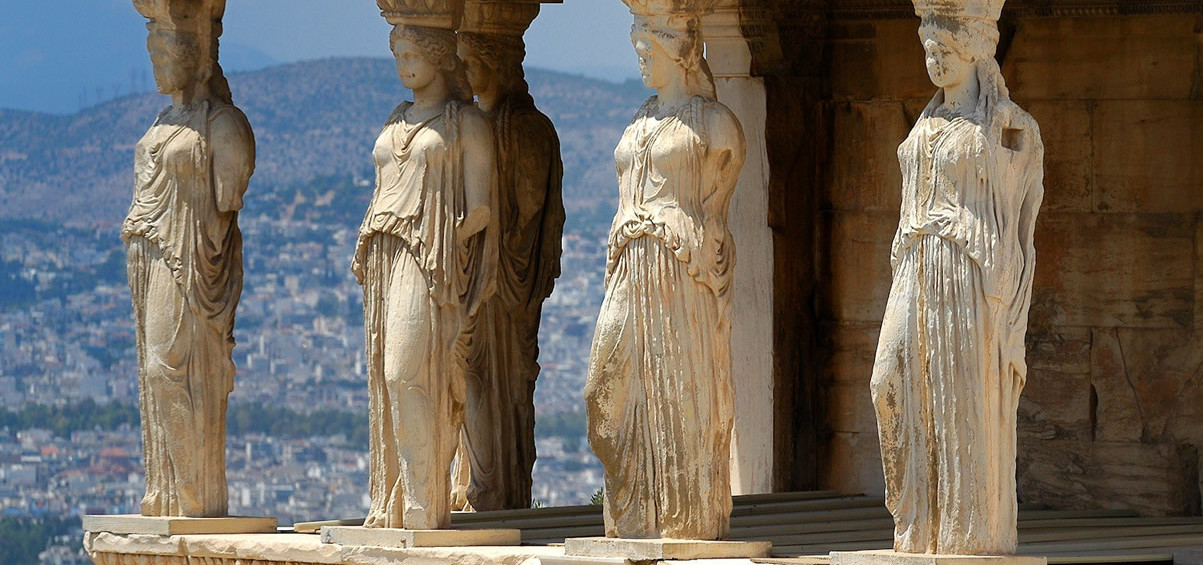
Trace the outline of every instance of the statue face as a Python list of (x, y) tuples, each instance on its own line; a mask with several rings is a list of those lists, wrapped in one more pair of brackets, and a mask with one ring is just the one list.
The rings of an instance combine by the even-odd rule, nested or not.
[(649, 88), (656, 89), (668, 85), (675, 70), (675, 63), (658, 39), (647, 33), (635, 33), (632, 38), (635, 50), (639, 59), (639, 65), (644, 85)]
[(160, 93), (168, 95), (186, 90), (191, 84), (195, 78), (195, 61), (193, 55), (182, 40), (170, 33), (160, 32), (153, 32), (148, 35), (147, 46), (152, 62), (153, 73), (157, 88)]
[(485, 62), (481, 55), (474, 49), (466, 44), (461, 43), (458, 47), (458, 55), (465, 64), (465, 68), (468, 81), (474, 93), (479, 94), (493, 92), (498, 82), (497, 72)]
[(926, 55), (925, 61), (929, 76), (934, 85), (942, 88), (959, 85), (967, 79), (975, 72), (976, 62), (968, 52), (967, 46), (961, 43), (953, 33), (937, 25), (925, 22), (920, 26), (919, 33)]
[(425, 54), (414, 44), (402, 38), (397, 38), (392, 41), (392, 50), (396, 60), (396, 66), (403, 86), (411, 90), (418, 90), (431, 84), (435, 79), (438, 73), (436, 66), (426, 58)]

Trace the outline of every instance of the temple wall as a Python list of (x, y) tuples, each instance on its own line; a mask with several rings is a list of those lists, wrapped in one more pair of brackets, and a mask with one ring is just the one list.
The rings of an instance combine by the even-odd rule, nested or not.
[[(1068, 18), (1021, 18), (1004, 27), (1003, 69), (1014, 100), (1038, 119), (1046, 148), (1046, 195), (1036, 232), (1037, 268), (1028, 339), (1029, 378), (1019, 413), (1019, 501), (1065, 508), (1130, 508), (1151, 514), (1199, 513), (1199, 447), (1203, 441), (1203, 183), (1203, 18), (1187, 14)], [(869, 385), (876, 340), (890, 285), (889, 247), (897, 224), (901, 181), (895, 150), (934, 91), (924, 69), (917, 19), (836, 22), (828, 29), (826, 118), (830, 125), (829, 155), (820, 193), (818, 330), (823, 372), (820, 382), (826, 402), (825, 455), (819, 486), (850, 492), (881, 493), (882, 477)]]

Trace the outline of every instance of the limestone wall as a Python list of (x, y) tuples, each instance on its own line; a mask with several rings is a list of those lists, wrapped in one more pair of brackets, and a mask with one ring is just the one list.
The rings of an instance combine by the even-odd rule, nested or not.
[[(1203, 441), (1203, 184), (1203, 17), (1184, 15), (1073, 18), (1023, 18), (1012, 22), (1010, 42), (1004, 25), (1004, 71), (1014, 99), (1039, 120), (1046, 148), (1046, 197), (1037, 228), (1037, 270), (1028, 343), (1029, 381), (1019, 410), (1019, 500), (1063, 508), (1129, 507), (1151, 514), (1199, 513), (1199, 447)], [(868, 384), (875, 345), (890, 282), (889, 245), (897, 224), (901, 182), (895, 150), (934, 91), (924, 71), (916, 19), (834, 23), (827, 46), (830, 91), (826, 108), (831, 140), (821, 200), (819, 330), (827, 409), (826, 460), (821, 487), (880, 494), (883, 482)]]

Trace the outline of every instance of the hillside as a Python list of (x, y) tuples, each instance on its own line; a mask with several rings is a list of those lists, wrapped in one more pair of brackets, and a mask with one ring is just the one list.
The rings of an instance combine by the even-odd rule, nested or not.
[[(346, 175), (371, 178), (370, 150), (380, 126), (393, 107), (409, 95), (401, 87), (391, 59), (343, 58), (298, 63), (230, 76), (235, 101), (247, 114), (257, 137), (257, 169), (247, 201), (253, 201), (261, 190), (271, 193), (319, 178)], [(158, 93), (120, 98), (67, 117), (0, 109), (0, 219), (24, 218), (82, 227), (110, 228), (120, 222), (130, 201), (133, 147), (166, 102)], [(648, 93), (637, 83), (616, 84), (548, 71), (530, 70), (527, 77), (539, 107), (558, 125), (565, 165), (565, 198), (570, 209), (587, 213), (615, 199), (612, 151), (626, 123)]]

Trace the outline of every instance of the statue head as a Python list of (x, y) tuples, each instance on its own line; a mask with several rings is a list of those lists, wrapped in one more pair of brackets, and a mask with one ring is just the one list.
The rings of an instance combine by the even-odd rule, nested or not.
[(689, 93), (714, 98), (715, 94), (713, 79), (703, 55), (704, 47), (700, 32), (700, 21), (695, 15), (636, 15), (631, 35), (645, 86), (656, 90), (675, 80), (683, 80)]
[(976, 77), (982, 70), (983, 65), (988, 66), (992, 63), (999, 39), (997, 23), (1004, 0), (914, 0), (916, 14), (921, 18), (919, 33), (925, 52), (928, 73), (932, 83), (941, 88), (954, 86)]
[(198, 83), (206, 80), (209, 76), (201, 76), (198, 67), (201, 58), (200, 53), (199, 39), (193, 34), (181, 32), (163, 31), (151, 29), (147, 39), (147, 47), (151, 60), (155, 82), (159, 92), (168, 95), (185, 91), (194, 87)]
[(462, 24), (459, 30), (459, 54), (466, 66), (468, 79), (475, 94), (480, 97), (483, 107), (487, 101), (494, 101), (503, 95), (527, 93), (528, 89), (522, 65), (526, 54), (523, 35), (540, 11), (538, 0), (466, 0)]
[(467, 77), (473, 91), (478, 95), (496, 95), (513, 92), (526, 92), (528, 87), (525, 81), (522, 63), (525, 57), (525, 44), (520, 36), (460, 31), (459, 36), (458, 54), (465, 64)]
[(218, 61), (218, 41), (222, 31), (221, 19), (224, 13), (225, 0), (133, 0), (134, 7), (147, 19), (148, 38), (147, 45), (151, 57), (156, 84), (160, 92), (166, 94), (191, 93), (206, 97), (211, 96), (228, 103), (230, 99), (229, 87)]
[(417, 90), (425, 87), (437, 80), (444, 80), (453, 99), (471, 100), (471, 91), (467, 81), (463, 62), (457, 56), (457, 41), (455, 32), (444, 29), (401, 24), (395, 25), (390, 35), (391, 47), (396, 60), (397, 71), (404, 86), (412, 90)]

